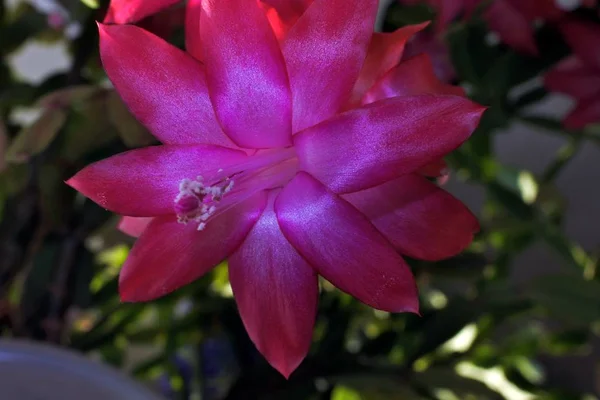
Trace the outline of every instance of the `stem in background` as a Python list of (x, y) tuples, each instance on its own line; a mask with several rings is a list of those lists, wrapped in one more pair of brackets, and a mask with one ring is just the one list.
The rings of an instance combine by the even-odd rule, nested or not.
[(560, 149), (554, 162), (546, 169), (541, 178), (541, 184), (546, 184), (554, 180), (563, 169), (578, 153), (582, 146), (583, 140), (580, 135), (570, 139), (569, 142)]

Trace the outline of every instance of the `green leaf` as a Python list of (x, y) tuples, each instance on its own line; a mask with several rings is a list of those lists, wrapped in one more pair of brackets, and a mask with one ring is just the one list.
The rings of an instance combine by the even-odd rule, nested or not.
[(420, 345), (413, 349), (409, 358), (412, 362), (436, 350), (443, 344), (453, 337), (467, 325), (475, 321), (482, 313), (482, 306), (481, 302), (475, 302), (460, 298), (452, 298), (447, 307), (435, 312), (426, 322), (422, 329), (423, 336)]
[(28, 161), (32, 156), (36, 155), (45, 150), (56, 137), (64, 125), (67, 118), (67, 112), (61, 109), (47, 109), (42, 114), (38, 120), (28, 127), (24, 128), (11, 143), (7, 151), (6, 156), (7, 161), (17, 163), (23, 163)]
[(503, 398), (500, 394), (479, 381), (458, 375), (453, 369), (445, 367), (432, 367), (423, 372), (413, 375), (413, 380), (418, 384), (429, 389), (443, 389), (450, 390), (458, 399), (465, 399), (471, 397), (480, 400), (502, 400)]
[(37, 103), (40, 107), (47, 108), (66, 108), (77, 105), (88, 100), (93, 97), (101, 96), (105, 96), (105, 90), (97, 86), (87, 85), (78, 85), (56, 90), (42, 97)]
[(333, 391), (331, 395), (331, 400), (363, 400), (362, 396), (355, 390), (341, 385), (337, 385)]
[(76, 162), (89, 153), (106, 145), (117, 138), (117, 133), (106, 116), (107, 112), (106, 92), (102, 96), (93, 96), (85, 99), (78, 103), (74, 103), (65, 128), (64, 138), (61, 149), (61, 154), (63, 158), (72, 162)]
[(571, 274), (556, 275), (544, 276), (533, 281), (528, 290), (529, 296), (539, 304), (551, 317), (560, 319), (560, 320), (578, 325), (588, 325), (596, 321), (600, 320), (600, 282), (597, 281), (587, 280), (580, 276)]
[(85, 249), (83, 249), (78, 254), (75, 263), (73, 284), (72, 285), (71, 293), (73, 293), (72, 304), (82, 308), (86, 308), (91, 306), (91, 297), (90, 284), (94, 276), (95, 265), (94, 261), (95, 257), (92, 253)]
[(360, 397), (345, 397), (349, 400), (359, 399), (364, 400), (422, 400), (423, 398), (415, 391), (411, 387), (409, 382), (400, 376), (389, 376), (382, 373), (367, 374), (345, 375), (331, 379), (332, 382), (336, 383), (336, 388), (341, 387), (341, 395), (352, 396), (360, 395)]
[(40, 199), (42, 214), (45, 222), (54, 227), (64, 227), (68, 222), (68, 216), (71, 211), (72, 203), (75, 193), (71, 188), (64, 184), (65, 177), (61, 169), (54, 164), (46, 164), (39, 170), (38, 185), (40, 192)]
[(118, 132), (122, 140), (127, 147), (138, 147), (147, 146), (157, 141), (144, 126), (135, 119), (117, 93), (114, 91), (109, 93), (107, 99), (108, 115), (111, 122)]
[(31, 269), (27, 275), (24, 283), (21, 304), (21, 308), (23, 315), (30, 318), (34, 315), (37, 315), (46, 304), (44, 298), (48, 295), (54, 274), (54, 268), (60, 252), (60, 243), (53, 241), (46, 241), (35, 257)]

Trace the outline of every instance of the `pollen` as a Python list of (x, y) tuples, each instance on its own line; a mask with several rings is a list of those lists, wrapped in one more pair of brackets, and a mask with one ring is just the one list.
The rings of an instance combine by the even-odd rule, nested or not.
[(220, 180), (213, 184), (207, 184), (202, 176), (199, 176), (195, 179), (183, 179), (179, 185), (179, 192), (174, 201), (174, 209), (179, 223), (186, 224), (191, 222), (198, 224), (196, 228), (200, 231), (204, 230), (210, 217), (216, 213), (219, 204), (224, 196), (231, 191), (234, 185), (234, 181), (228, 177)]

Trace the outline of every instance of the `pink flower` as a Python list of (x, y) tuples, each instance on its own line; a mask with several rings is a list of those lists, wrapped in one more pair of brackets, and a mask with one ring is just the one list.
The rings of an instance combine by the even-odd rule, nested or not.
[(562, 61), (545, 75), (545, 85), (548, 90), (567, 94), (575, 99), (577, 104), (563, 122), (568, 129), (580, 129), (593, 122), (600, 122), (600, 46), (600, 26), (591, 22), (567, 18), (558, 25), (565, 39), (573, 51), (573, 55)]
[[(483, 17), (492, 31), (498, 34), (502, 42), (518, 51), (532, 55), (537, 55), (538, 51), (534, 36), (534, 22), (540, 20), (555, 20), (561, 16), (563, 11), (556, 7), (554, 0), (493, 0), (483, 12)], [(429, 5), (438, 12), (437, 30), (441, 32), (445, 31), (450, 23), (462, 15), (466, 18), (470, 18), (477, 9), (483, 5), (482, 0), (425, 0)], [(406, 4), (418, 4), (421, 0), (399, 0)]]
[(184, 25), (184, 8), (181, 0), (111, 0), (104, 21), (105, 24), (136, 24), (153, 33), (161, 37), (166, 38), (170, 37), (177, 28)]
[(146, 18), (159, 13), (178, 3), (181, 3), (181, 0), (111, 0), (109, 6), (104, 22), (107, 24), (129, 24), (136, 23)]
[(431, 59), (436, 76), (442, 81), (449, 82), (456, 78), (456, 73), (450, 57), (449, 50), (442, 35), (438, 34), (433, 30), (428, 29), (420, 32), (415, 35), (412, 40), (408, 42), (403, 57), (408, 58), (423, 53), (427, 54)]
[[(448, 257), (466, 248), (479, 224), (465, 206), (416, 172), (459, 146), (476, 128), (484, 108), (460, 96), (431, 92), (457, 93), (436, 80), (426, 58), (413, 60), (412, 79), (405, 79), (406, 66), (396, 64), (406, 40), (404, 33), (373, 36), (378, 0), (316, 0), (286, 27), (281, 9), (276, 15), (253, 0), (202, 1), (199, 30), (191, 33), (198, 50), (196, 59), (138, 27), (125, 25), (100, 26), (102, 60), (108, 75), (133, 113), (164, 145), (130, 151), (90, 165), (67, 183), (104, 207), (125, 216), (153, 218), (136, 242), (120, 274), (120, 295), (125, 302), (153, 300), (197, 279), (224, 259), (228, 259), (231, 286), (243, 321), (251, 339), (269, 362), (287, 377), (308, 353), (317, 308), (319, 275), (371, 307), (392, 312), (418, 312), (418, 295), (411, 272), (400, 254), (431, 260)], [(275, 33), (273, 26), (285, 28)]]

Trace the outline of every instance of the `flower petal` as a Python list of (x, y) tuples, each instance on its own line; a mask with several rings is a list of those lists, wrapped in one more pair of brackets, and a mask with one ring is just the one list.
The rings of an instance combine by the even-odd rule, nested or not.
[(393, 312), (418, 312), (418, 297), (414, 279), (408, 266), (387, 241), (368, 220), (365, 216), (344, 200), (329, 191), (320, 183), (308, 174), (301, 172), (281, 192), (275, 202), (275, 209), (280, 227), (285, 236), (290, 242), (319, 273), (337, 287), (357, 298), (366, 304), (377, 309)]
[(441, 82), (436, 76), (430, 58), (425, 54), (421, 54), (404, 61), (391, 70), (368, 91), (362, 101), (363, 104), (368, 104), (380, 100), (398, 96), (408, 96), (424, 94), (445, 94), (459, 96), (465, 96), (465, 91), (460, 87)]
[(154, 135), (161, 141), (168, 144), (213, 144), (227, 146), (235, 146), (223, 132), (215, 116), (206, 85), (204, 71), (201, 65), (190, 56), (159, 38), (137, 27), (129, 25), (99, 25), (100, 37), (100, 49), (103, 65), (109, 77), (126, 104), (139, 121), (147, 126)]
[(580, 101), (572, 112), (568, 115), (564, 121), (565, 127), (569, 129), (579, 129), (583, 128), (588, 124), (600, 122), (600, 94), (598, 97)]
[(407, 41), (415, 34), (429, 25), (429, 21), (415, 25), (409, 25), (401, 28), (392, 33), (375, 33), (372, 37), (365, 60), (353, 90), (352, 97), (349, 108), (360, 104), (360, 100), (371, 87), (390, 70), (400, 62)]
[(349, 193), (372, 187), (413, 171), (442, 157), (456, 148), (469, 137), (476, 127), (485, 108), (466, 99), (457, 96), (423, 95), (397, 97), (380, 101), (339, 115), (314, 127), (310, 128), (295, 136), (295, 145), (301, 169), (310, 173), (336, 193)]
[(283, 21), (285, 21), (291, 25), (293, 25), (308, 8), (312, 4), (313, 0), (260, 0), (264, 3), (267, 4), (275, 9)]
[(567, 94), (578, 99), (586, 99), (592, 97), (600, 92), (600, 72), (584, 64), (580, 59), (575, 56), (571, 56), (561, 62), (546, 74), (544, 78), (544, 84), (548, 90)]
[(595, 68), (600, 69), (600, 51), (599, 47), (600, 39), (600, 28), (598, 24), (582, 20), (578, 20), (573, 18), (567, 18), (558, 25), (565, 40), (569, 45), (577, 56), (590, 66)]
[(203, 54), (200, 29), (200, 24), (202, 5), (202, 0), (188, 0), (186, 7), (185, 28), (185, 35), (186, 51), (199, 61), (203, 60)]
[(274, 192), (272, 192), (266, 209), (243, 243), (229, 259), (229, 277), (242, 320), (251, 339), (270, 364), (287, 378), (297, 367), (305, 357), (310, 347), (318, 300), (318, 285), (317, 274), (312, 268), (294, 249), (281, 233), (273, 207)]
[(437, 19), (436, 30), (439, 33), (443, 32), (447, 29), (449, 24), (454, 21), (461, 12), (469, 13), (469, 2), (464, 0), (441, 0), (437, 2), (439, 3)]
[(124, 24), (133, 23), (167, 8), (179, 2), (179, 0), (111, 0), (104, 22), (108, 24)]
[(456, 76), (456, 72), (451, 60), (448, 47), (443, 38), (431, 31), (421, 31), (414, 36), (406, 45), (402, 58), (406, 60), (425, 52), (430, 58), (432, 62), (435, 75), (444, 82), (449, 82), (455, 80)]
[(208, 84), (217, 115), (226, 133), (240, 146), (250, 148), (269, 148), (290, 146), (291, 142), (291, 95), (284, 61), (276, 38), (263, 11), (257, 1), (235, 0), (203, 0), (200, 29), (203, 43)]
[(477, 219), (461, 202), (423, 177), (416, 175), (408, 175), (364, 191), (342, 196), (371, 220), (371, 221), (401, 253), (414, 258), (435, 261), (453, 256), (461, 252), (471, 243), (474, 233), (479, 230)]
[(182, 179), (194, 179), (200, 175), (204, 176), (216, 174), (218, 170), (244, 160), (247, 156), (241, 151), (220, 147), (207, 145), (185, 146), (167, 145), (148, 147), (125, 152), (89, 165), (66, 182), (68, 184), (103, 207), (122, 215), (138, 217), (149, 217), (173, 213), (173, 202), (179, 191), (179, 185)]
[(334, 115), (347, 102), (365, 59), (368, 47), (373, 32), (378, 0), (315, 0), (290, 31), (282, 44), (282, 48), (290, 80), (293, 102), (293, 131), (295, 132), (316, 124)]
[(136, 238), (140, 236), (149, 224), (153, 219), (152, 217), (126, 217), (121, 218), (118, 225), (118, 229), (124, 233), (128, 235)]
[(502, 42), (515, 49), (526, 54), (533, 55), (538, 55), (538, 50), (533, 33), (533, 28), (532, 23), (522, 14), (507, 0), (498, 0), (491, 3), (485, 12), (484, 16), (492, 31), (495, 31), (500, 37)]
[(213, 217), (202, 231), (198, 231), (193, 224), (184, 225), (177, 222), (175, 216), (164, 216), (155, 218), (139, 238), (130, 253), (121, 271), (119, 279), (119, 291), (122, 300), (131, 302), (148, 301), (165, 295), (197, 279), (226, 258), (239, 246), (260, 216), (266, 204), (266, 194), (262, 191), (253, 197), (220, 214)]

